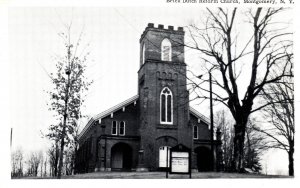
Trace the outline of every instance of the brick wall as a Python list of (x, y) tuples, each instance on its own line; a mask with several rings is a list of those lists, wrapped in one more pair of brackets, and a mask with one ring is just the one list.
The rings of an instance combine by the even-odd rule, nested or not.
[[(184, 62), (184, 49), (183, 45), (184, 37), (184, 32), (180, 29), (175, 31), (174, 28), (165, 29), (161, 26), (155, 28), (150, 24), (143, 33), (140, 41), (141, 45), (141, 53), (145, 43), (145, 63), (143, 64), (141, 57), (141, 67), (138, 73), (139, 82), (139, 107), (140, 111), (139, 118), (141, 141), (141, 149), (144, 149), (145, 166), (155, 170), (158, 166), (158, 155), (159, 147), (164, 146), (173, 146), (178, 143), (181, 143), (191, 148), (192, 146), (192, 135), (191, 128), (188, 123), (188, 93), (186, 87), (186, 66)], [(166, 86), (171, 90), (173, 98), (173, 121), (171, 125), (164, 124), (160, 123), (160, 96), (161, 92)], [(165, 37), (169, 39), (172, 45), (172, 61), (161, 61), (161, 44)]]

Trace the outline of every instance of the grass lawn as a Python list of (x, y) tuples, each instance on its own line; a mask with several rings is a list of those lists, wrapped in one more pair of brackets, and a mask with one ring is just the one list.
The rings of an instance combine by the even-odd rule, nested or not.
[[(79, 174), (67, 176), (63, 176), (62, 179), (165, 179), (166, 177), (166, 173), (164, 172), (95, 172), (91, 173)], [(251, 174), (249, 173), (245, 174), (235, 173), (213, 172), (195, 172), (193, 173), (192, 174), (192, 179), (200, 179), (221, 178), (229, 179), (232, 178), (292, 178), (288, 176), (277, 175), (273, 175)], [(190, 175), (188, 175), (169, 174), (169, 178), (172, 179), (188, 179)], [(29, 177), (24, 177), (20, 179), (53, 179), (51, 178)]]

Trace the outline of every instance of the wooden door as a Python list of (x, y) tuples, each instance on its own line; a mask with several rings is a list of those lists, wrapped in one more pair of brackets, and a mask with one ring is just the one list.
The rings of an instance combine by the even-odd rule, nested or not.
[(170, 152), (170, 147), (168, 146), (163, 146), (159, 148), (159, 167), (167, 167), (167, 156), (168, 158), (168, 166), (169, 168)]
[(118, 151), (115, 151), (112, 157), (112, 168), (118, 169), (122, 169), (123, 167), (123, 152), (120, 150), (116, 150)]

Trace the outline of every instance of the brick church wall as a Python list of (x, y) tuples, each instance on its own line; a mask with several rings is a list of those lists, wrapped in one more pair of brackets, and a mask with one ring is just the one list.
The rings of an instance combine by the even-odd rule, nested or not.
[[(179, 143), (181, 143), (191, 148), (192, 146), (191, 128), (188, 124), (188, 93), (186, 87), (186, 66), (184, 62), (184, 49), (183, 45), (184, 39), (184, 33), (181, 27), (177, 31), (172, 27), (165, 28), (161, 25), (155, 28), (150, 23), (142, 35), (140, 40), (141, 46), (141, 50), (142, 52), (145, 45), (145, 63), (141, 61), (141, 67), (138, 73), (139, 77), (140, 117), (140, 124), (141, 146), (144, 152), (145, 161), (145, 165), (151, 169), (157, 169), (159, 157), (158, 152), (160, 146), (174, 146)], [(160, 98), (161, 92), (166, 86), (171, 90), (173, 98), (173, 121), (170, 125), (160, 123)], [(172, 47), (172, 57), (171, 61), (161, 61), (161, 43), (166, 38), (170, 40)]]
[[(101, 118), (101, 121), (95, 120), (90, 128), (80, 138), (80, 148), (78, 154), (81, 157), (77, 160), (80, 167), (81, 172), (100, 170), (111, 170), (111, 151), (113, 147), (120, 143), (125, 144), (131, 148), (132, 152), (132, 169), (140, 169), (157, 170), (159, 166), (159, 147), (166, 146), (172, 147), (178, 144), (182, 144), (192, 149), (192, 168), (196, 170), (198, 158), (195, 149), (198, 147), (204, 147), (210, 149), (210, 131), (207, 124), (202, 119), (199, 123), (198, 118), (189, 111), (189, 94), (187, 90), (186, 71), (186, 65), (184, 61), (184, 33), (183, 28), (174, 29), (173, 25), (165, 28), (162, 24), (155, 28), (153, 24), (149, 24), (143, 33), (140, 40), (141, 51), (140, 68), (138, 72), (138, 98), (135, 98), (136, 102), (132, 102), (125, 105), (125, 111), (122, 106), (116, 111)], [(161, 92), (166, 86), (172, 92), (173, 102), (173, 120), (171, 124), (161, 123), (160, 118), (160, 98)], [(167, 37), (172, 44), (172, 61), (161, 61), (161, 43)], [(125, 121), (125, 136), (117, 135), (112, 135), (112, 121), (117, 121), (118, 126), (121, 121)], [(193, 140), (193, 126), (198, 125), (198, 138)], [(142, 49), (145, 45), (145, 50)]]

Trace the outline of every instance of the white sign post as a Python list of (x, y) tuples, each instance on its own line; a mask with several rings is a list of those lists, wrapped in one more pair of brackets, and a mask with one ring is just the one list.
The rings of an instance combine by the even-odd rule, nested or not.
[(181, 144), (171, 148), (170, 151), (170, 174), (189, 174), (191, 179), (191, 150), (185, 146)]

